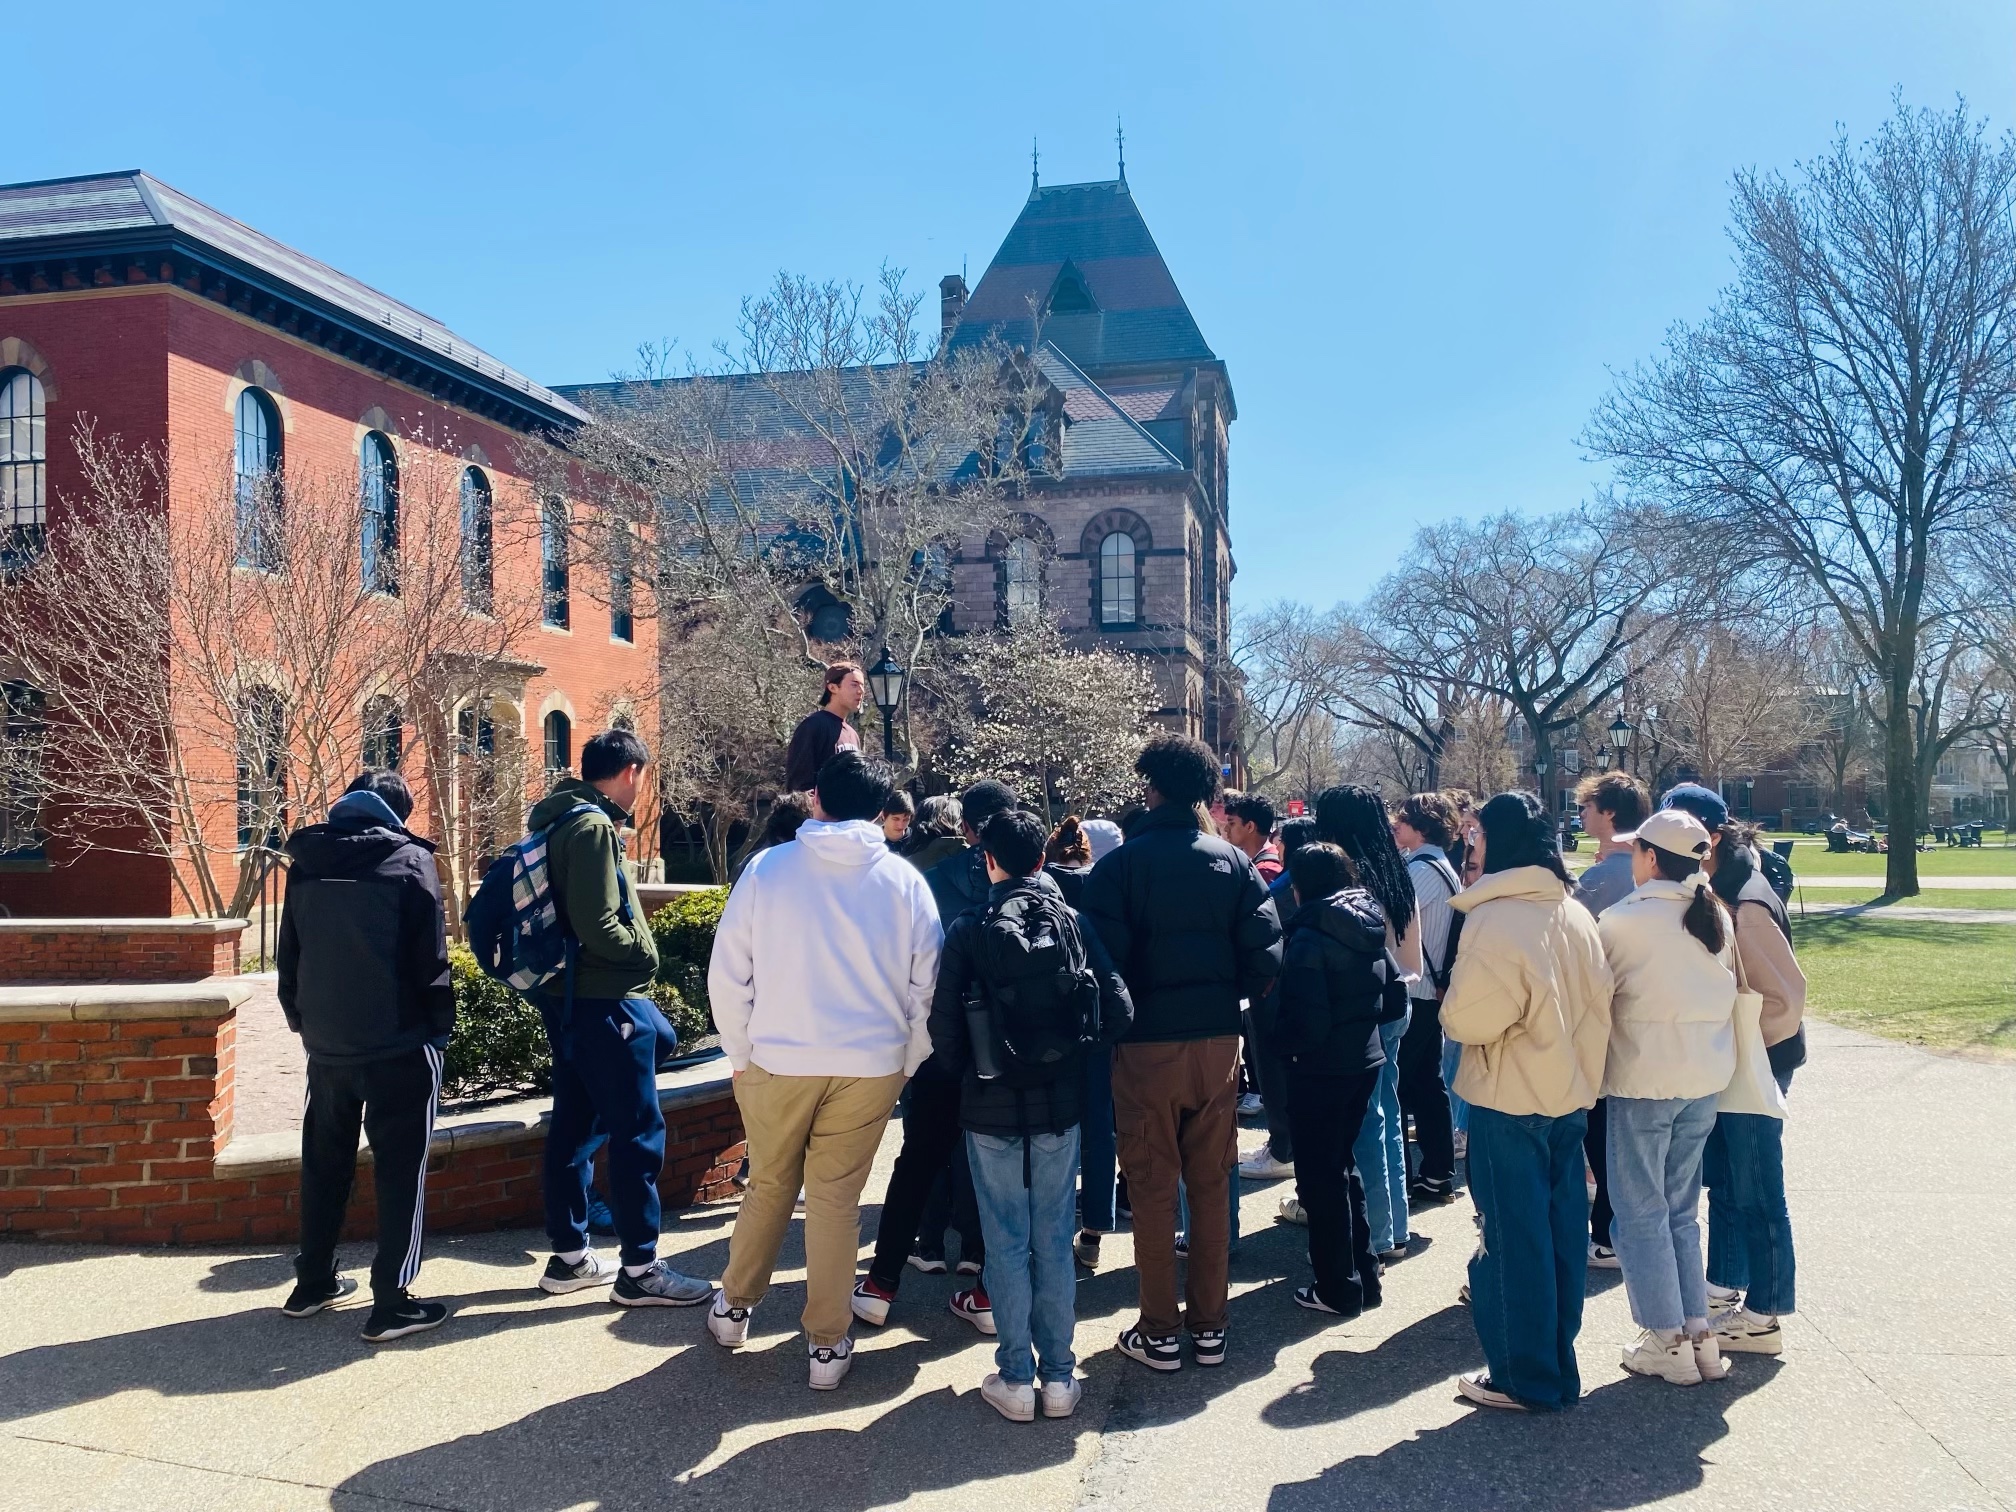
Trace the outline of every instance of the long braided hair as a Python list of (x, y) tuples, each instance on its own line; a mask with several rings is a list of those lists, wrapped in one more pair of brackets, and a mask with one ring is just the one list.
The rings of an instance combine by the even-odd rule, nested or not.
[(1385, 805), (1376, 792), (1356, 784), (1328, 788), (1317, 798), (1315, 816), (1318, 839), (1339, 846), (1353, 862), (1361, 884), (1377, 900), (1394, 930), (1395, 940), (1403, 939), (1415, 912), (1415, 892), (1407, 867), (1394, 842)]

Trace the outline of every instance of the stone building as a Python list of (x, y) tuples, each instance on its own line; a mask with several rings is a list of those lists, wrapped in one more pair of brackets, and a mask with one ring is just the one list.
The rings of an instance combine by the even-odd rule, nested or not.
[(970, 293), (958, 274), (941, 281), (945, 339), (955, 347), (994, 335), (1033, 354), (1065, 399), (1061, 477), (1037, 482), (1021, 534), (964, 543), (956, 570), (959, 627), (974, 628), (1005, 620), (1015, 600), (1034, 591), (1078, 641), (1120, 647), (1154, 660), (1164, 723), (1203, 738), (1233, 763), (1232, 685), (1225, 674), (1229, 586), (1235, 569), (1229, 535), (1227, 442), (1236, 409), (1226, 367), (1206, 343), (1138, 208), (1123, 172), (1115, 181), (1033, 187), (1005, 241)]

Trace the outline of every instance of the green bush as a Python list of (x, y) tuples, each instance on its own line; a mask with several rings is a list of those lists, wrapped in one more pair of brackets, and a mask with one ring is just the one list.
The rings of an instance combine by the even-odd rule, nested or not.
[(676, 990), (684, 1020), (666, 1006), (667, 1015), (680, 1031), (682, 1042), (714, 1032), (706, 979), (715, 934), (728, 894), (724, 887), (681, 895), (649, 918), (660, 958), (659, 982)]
[(547, 1091), (550, 1086), (550, 1049), (539, 1012), (517, 992), (483, 973), (471, 951), (462, 944), (450, 944), (449, 957), (457, 1010), (457, 1024), (446, 1051), (442, 1089), (451, 1096), (470, 1097), (505, 1091)]

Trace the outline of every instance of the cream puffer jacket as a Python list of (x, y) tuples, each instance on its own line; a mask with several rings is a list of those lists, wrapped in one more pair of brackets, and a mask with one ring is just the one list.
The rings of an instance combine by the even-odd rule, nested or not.
[(1653, 878), (1607, 909), (1598, 922), (1598, 930), (1615, 983), (1603, 1096), (1633, 1099), (1695, 1099), (1723, 1092), (1733, 1076), (1736, 1064), (1734, 1009), (1737, 987), (1729, 943), (1713, 954), (1681, 925), (1697, 886), (1705, 888), (1705, 876), (1686, 883)]
[(1464, 1046), (1454, 1091), (1467, 1102), (1506, 1114), (1560, 1117), (1592, 1107), (1601, 1087), (1609, 1037), (1612, 978), (1594, 919), (1549, 869), (1530, 865), (1487, 874), (1451, 901), (1466, 917), (1441, 1018), (1443, 1032)]

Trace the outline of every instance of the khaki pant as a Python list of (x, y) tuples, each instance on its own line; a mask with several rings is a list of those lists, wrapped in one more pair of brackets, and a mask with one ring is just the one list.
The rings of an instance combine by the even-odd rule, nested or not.
[(734, 1084), (745, 1129), (750, 1166), (748, 1186), (731, 1236), (729, 1262), (720, 1287), (729, 1306), (754, 1307), (764, 1296), (802, 1184), (805, 1191), (806, 1304), (800, 1321), (813, 1346), (833, 1345), (848, 1335), (852, 1319), (851, 1300), (859, 1248), (859, 1200), (888, 1120), (906, 1079), (901, 1071), (880, 1077), (779, 1076), (752, 1063)]
[[(1230, 1036), (1186, 1042), (1122, 1042), (1114, 1050), (1113, 1085), (1119, 1163), (1128, 1180), (1140, 1298), (1139, 1328), (1152, 1337), (1172, 1336), (1184, 1325), (1193, 1333), (1226, 1327), (1230, 1229), (1229, 1186), (1237, 1157), (1236, 1124), (1238, 1038)], [(1191, 1221), (1189, 1257), (1185, 1270), (1186, 1312), (1179, 1318), (1174, 1244), (1179, 1177), (1186, 1187)]]

